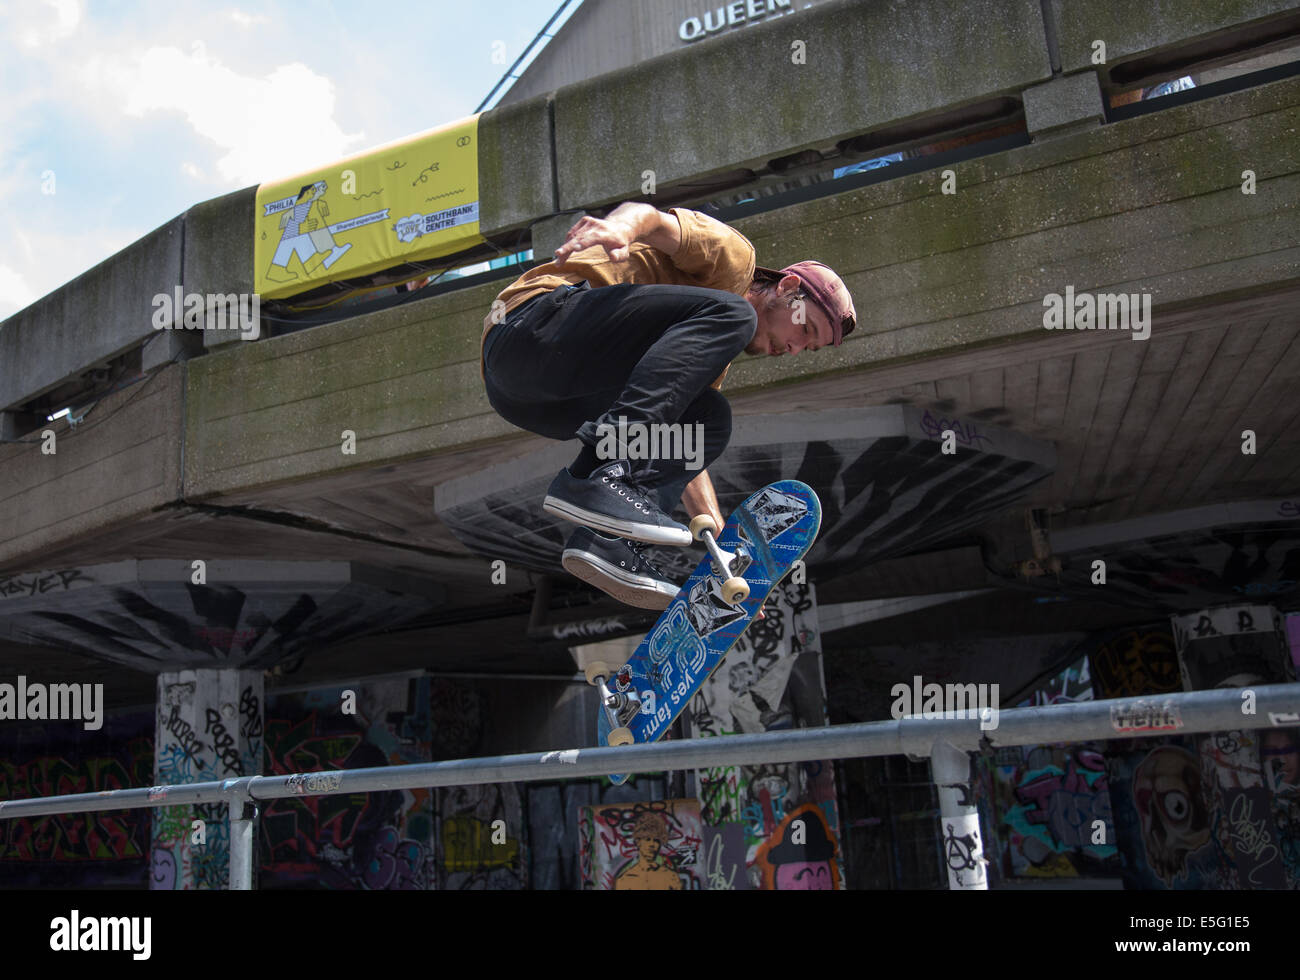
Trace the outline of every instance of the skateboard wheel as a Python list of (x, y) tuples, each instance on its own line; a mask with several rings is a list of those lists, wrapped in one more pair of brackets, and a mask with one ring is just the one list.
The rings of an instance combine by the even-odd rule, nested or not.
[(739, 604), (747, 600), (749, 596), (749, 586), (746, 580), (740, 577), (733, 577), (726, 580), (722, 586), (723, 599), (731, 605)]
[(613, 670), (604, 661), (594, 661), (587, 664), (584, 670), (585, 676), (588, 684), (593, 686), (597, 685), (599, 678), (604, 677), (607, 679), (613, 677)]
[(635, 740), (631, 730), (625, 727), (619, 727), (611, 730), (607, 738), (608, 745), (612, 747), (633, 744)]
[(719, 532), (719, 528), (714, 520), (710, 515), (704, 514), (695, 517), (690, 521), (689, 529), (693, 539), (699, 541), (703, 541), (703, 531), (707, 529), (712, 534), (716, 537)]

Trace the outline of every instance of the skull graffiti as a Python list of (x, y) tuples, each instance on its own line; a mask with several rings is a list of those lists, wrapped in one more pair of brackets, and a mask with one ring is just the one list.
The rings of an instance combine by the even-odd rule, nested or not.
[(1202, 796), (1200, 771), (1195, 756), (1182, 748), (1167, 746), (1152, 751), (1135, 770), (1133, 778), (1133, 796), (1138, 811), (1149, 865), (1167, 886), (1183, 871), (1186, 856), (1208, 842), (1210, 835), (1208, 815)]

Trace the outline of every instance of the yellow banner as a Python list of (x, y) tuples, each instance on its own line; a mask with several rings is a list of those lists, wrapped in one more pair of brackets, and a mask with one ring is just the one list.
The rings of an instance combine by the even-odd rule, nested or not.
[(363, 276), (408, 261), (416, 261), (451, 254), (484, 241), (479, 231), (477, 123), (476, 115), (302, 174), (259, 186), (256, 198), (254, 262), (256, 291), (267, 299), (294, 295), (328, 282)]

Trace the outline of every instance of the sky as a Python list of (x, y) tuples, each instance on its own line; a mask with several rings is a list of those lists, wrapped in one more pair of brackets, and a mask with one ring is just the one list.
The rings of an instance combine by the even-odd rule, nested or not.
[[(9, 316), (201, 201), (309, 168), (470, 115), (558, 7), (562, 0), (464, 0), (225, 3), (218, 1), (116, 2), (112, 0), (0, 0), (0, 319)], [(553, 32), (579, 5), (572, 2)]]

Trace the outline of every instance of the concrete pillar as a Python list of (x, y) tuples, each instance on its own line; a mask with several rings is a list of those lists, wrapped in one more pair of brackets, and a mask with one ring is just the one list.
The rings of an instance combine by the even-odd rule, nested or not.
[[(828, 761), (716, 768), (696, 772), (709, 889), (740, 889), (843, 888), (843, 858), (833, 763)], [(798, 727), (821, 727), (828, 722), (815, 587), (787, 580), (776, 588), (766, 607), (767, 619), (754, 622), (693, 700), (689, 709), (691, 737), (761, 732)]]
[[(1219, 883), (1223, 886), (1246, 889), (1282, 889), (1300, 886), (1300, 869), (1294, 860), (1296, 827), (1289, 814), (1294, 808), (1294, 786), (1276, 794), (1264, 767), (1264, 751), (1272, 729), (1242, 729), (1199, 736), (1197, 740), (1206, 802), (1212, 817), (1208, 823), (1225, 853), (1233, 856), (1236, 872)], [(1269, 605), (1243, 604), (1208, 608), (1172, 619), (1184, 690), (1242, 687), (1242, 715), (1255, 714), (1249, 687), (1294, 680), (1294, 670), (1281, 614)]]
[[(166, 786), (261, 774), (263, 747), (263, 673), (257, 670), (203, 669), (159, 674), (155, 762), (155, 793), (160, 801), (166, 801)], [(225, 803), (160, 807), (154, 811), (150, 888), (164, 890), (229, 888), (230, 830)], [(235, 883), (249, 888), (249, 881)], [(248, 825), (241, 827), (247, 838)]]

